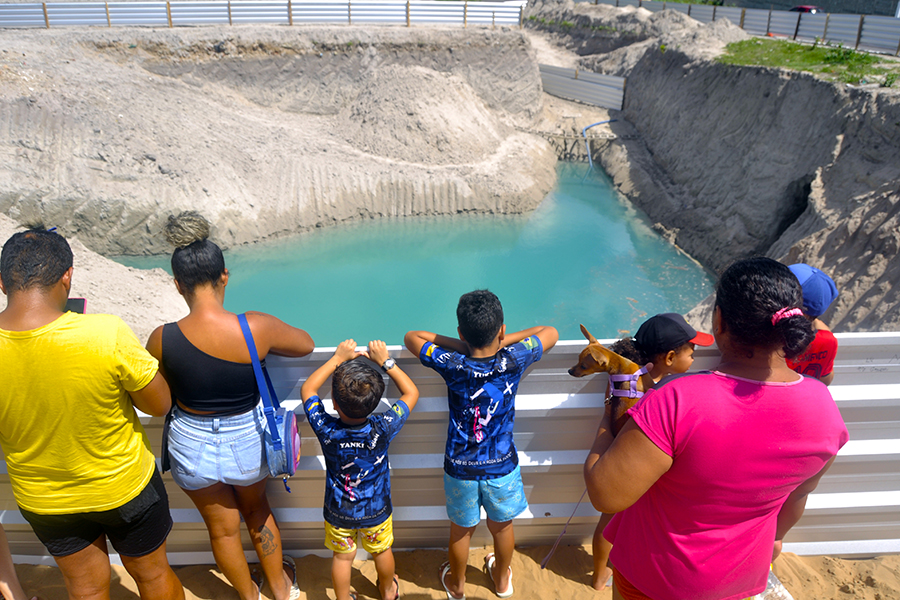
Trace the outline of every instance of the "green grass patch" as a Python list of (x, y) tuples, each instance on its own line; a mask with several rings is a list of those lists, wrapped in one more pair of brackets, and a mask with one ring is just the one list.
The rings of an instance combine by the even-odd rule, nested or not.
[(734, 65), (779, 67), (812, 73), (826, 80), (852, 84), (877, 83), (887, 88), (896, 85), (900, 69), (900, 62), (889, 58), (837, 46), (831, 46), (818, 43), (811, 46), (789, 41), (757, 38), (729, 44), (726, 48), (726, 53), (716, 59), (721, 63)]

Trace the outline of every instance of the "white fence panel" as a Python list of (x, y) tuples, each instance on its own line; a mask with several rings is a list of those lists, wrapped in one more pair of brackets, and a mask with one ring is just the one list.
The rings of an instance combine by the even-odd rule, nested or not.
[(452, 3), (440, 1), (421, 1), (410, 2), (410, 24), (437, 24), (462, 23), (464, 15), (464, 7), (463, 3)]
[(828, 15), (827, 29), (824, 36), (825, 41), (832, 44), (841, 44), (845, 47), (854, 48), (856, 44), (859, 29), (860, 19), (859, 15), (833, 14)]
[(351, 12), (351, 22), (354, 24), (370, 23), (375, 24), (406, 24), (406, 1), (396, 1), (394, 2), (353, 2), (350, 8)]
[(863, 28), (859, 46), (860, 49), (897, 54), (900, 49), (900, 19), (886, 16), (866, 16), (863, 24)]
[(715, 12), (715, 20), (726, 19), (736, 26), (740, 26), (742, 17), (743, 8), (733, 7), (717, 6)]
[(60, 2), (60, 3), (47, 3), (47, 15), (51, 27), (62, 26), (108, 26), (106, 7), (104, 2)]
[(294, 24), (308, 23), (345, 23), (349, 22), (349, 6), (348, 2), (339, 0), (322, 0), (315, 2), (292, 2), (292, 18)]
[(785, 11), (772, 11), (770, 19), (768, 32), (779, 37), (784, 37), (793, 38), (797, 30), (799, 19), (802, 13), (798, 13)]
[(766, 35), (768, 29), (769, 15), (771, 11), (762, 9), (745, 9), (743, 28), (747, 33), (754, 35)]
[(42, 4), (4, 4), (0, 3), (0, 27), (7, 28), (27, 27), (29, 28), (46, 26)]
[(498, 25), (518, 25), (520, 20), (520, 10), (519, 6), (496, 2), (469, 2), (467, 5), (467, 15), (466, 19), (468, 24)]
[(176, 2), (170, 3), (171, 16), (174, 26), (212, 25), (217, 24), (229, 24), (228, 1), (212, 1), (210, 2)]
[(261, 2), (242, 0), (233, 0), (231, 3), (231, 18), (233, 24), (289, 24), (289, 19), (287, 8), (287, 3), (283, 1)]
[(819, 13), (814, 14), (810, 13), (806, 13), (801, 16), (800, 24), (796, 39), (804, 41), (813, 41), (817, 38), (821, 40), (825, 38), (825, 29), (828, 22), (828, 15)]
[(601, 107), (621, 110), (624, 100), (624, 90), (625, 82), (624, 78), (543, 65), (539, 65), (543, 89), (549, 94), (560, 97), (579, 101)]
[(692, 18), (702, 23), (709, 23), (713, 21), (717, 6), (703, 5), (692, 5), (690, 15)]
[(160, 2), (108, 2), (111, 26), (150, 26), (159, 27), (168, 25), (168, 16), (165, 2)]

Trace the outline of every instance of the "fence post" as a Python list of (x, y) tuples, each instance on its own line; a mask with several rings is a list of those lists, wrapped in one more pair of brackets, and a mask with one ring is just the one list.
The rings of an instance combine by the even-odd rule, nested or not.
[(289, 25), (292, 26), (293, 24), (292, 8), (292, 4), (291, 0), (288, 0), (287, 5), (288, 17)]
[(111, 22), (109, 9), (108, 2), (105, 2), (105, 9), (108, 26), (109, 27), (111, 28)]
[(767, 19), (766, 34), (768, 35), (770, 30), (771, 18), (772, 14), (772, 10), (770, 7), (770, 10), (768, 14)]
[(43, 13), (45, 21), (45, 27), (49, 29), (50, 27), (48, 14), (46, 2), (43, 2), (42, 5), (43, 9)]
[(406, 5), (406, 26), (410, 28), (410, 2), (411, 1), (407, 0)]
[(827, 39), (827, 35), (830, 19), (830, 13), (826, 13), (826, 20), (822, 36), (822, 42), (825, 43)]
[(166, 3), (166, 8), (168, 25), (171, 29), (173, 27), (172, 20), (170, 2), (167, 0)]
[(232, 17), (231, 2), (232, 1), (228, 0), (227, 6), (228, 12), (228, 16), (229, 26), (233, 25)]
[(519, 24), (521, 30), (524, 26), (524, 5), (520, 5), (519, 20)]
[(717, 5), (713, 5), (712, 21), (714, 22), (716, 19), (716, 11)]
[(859, 50), (858, 49), (860, 43), (863, 30), (864, 19), (864, 15), (860, 15), (859, 21), (858, 32), (856, 40), (855, 49)]
[(746, 8), (742, 8), (742, 9), (739, 28), (743, 30), (744, 29), (744, 25), (746, 10)]
[(352, 25), (352, 6), (351, 2), (348, 1), (348, 25)]
[(492, 29), (495, 29), (495, 11), (492, 11)]
[(801, 21), (801, 18), (803, 13), (798, 12), (797, 21), (795, 28), (795, 33), (794, 31), (793, 39), (796, 40), (798, 34)]
[(464, 15), (463, 24), (464, 28), (467, 28), (467, 10), (468, 0), (464, 1)]

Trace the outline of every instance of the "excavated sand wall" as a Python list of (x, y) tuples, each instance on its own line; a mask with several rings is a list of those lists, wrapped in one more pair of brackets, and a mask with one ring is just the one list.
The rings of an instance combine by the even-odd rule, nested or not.
[(166, 215), (186, 209), (197, 209), (212, 219), (216, 239), (226, 247), (359, 218), (469, 212), (516, 213), (533, 210), (555, 183), (555, 153), (543, 139), (517, 131), (514, 125), (527, 126), (540, 113), (542, 99), (539, 75), (530, 46), (518, 30), (375, 27), (213, 27), (190, 30), (101, 29), (3, 32), (5, 49), (0, 54), (0, 209), (19, 222), (41, 219), (103, 254), (144, 254), (170, 251), (159, 233)]
[(853, 89), (789, 70), (730, 66), (714, 61), (727, 43), (747, 36), (725, 20), (704, 25), (669, 10), (654, 14), (640, 9), (619, 9), (568, 3), (542, 3), (532, 10), (547, 22), (580, 24), (553, 32), (559, 42), (578, 50), (590, 46), (593, 33), (605, 37), (618, 30), (626, 40), (639, 32), (641, 40), (606, 53), (582, 57), (583, 68), (627, 77), (625, 104), (619, 122), (610, 126), (625, 139), (596, 148), (597, 158), (624, 194), (651, 217), (668, 238), (715, 272), (737, 259), (761, 253), (788, 262), (807, 262), (826, 270), (835, 280), (842, 294), (824, 318), (839, 330), (897, 330), (900, 326), (900, 261), (897, 256), (900, 234), (897, 203), (900, 198), (900, 94), (897, 90)]

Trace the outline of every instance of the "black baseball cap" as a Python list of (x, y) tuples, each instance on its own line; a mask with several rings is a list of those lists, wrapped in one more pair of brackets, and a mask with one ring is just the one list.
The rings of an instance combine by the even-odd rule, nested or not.
[(650, 318), (642, 324), (635, 335), (635, 342), (641, 352), (646, 356), (652, 356), (676, 349), (689, 342), (702, 346), (711, 346), (714, 342), (713, 335), (698, 332), (688, 324), (682, 315), (675, 313), (663, 313)]

